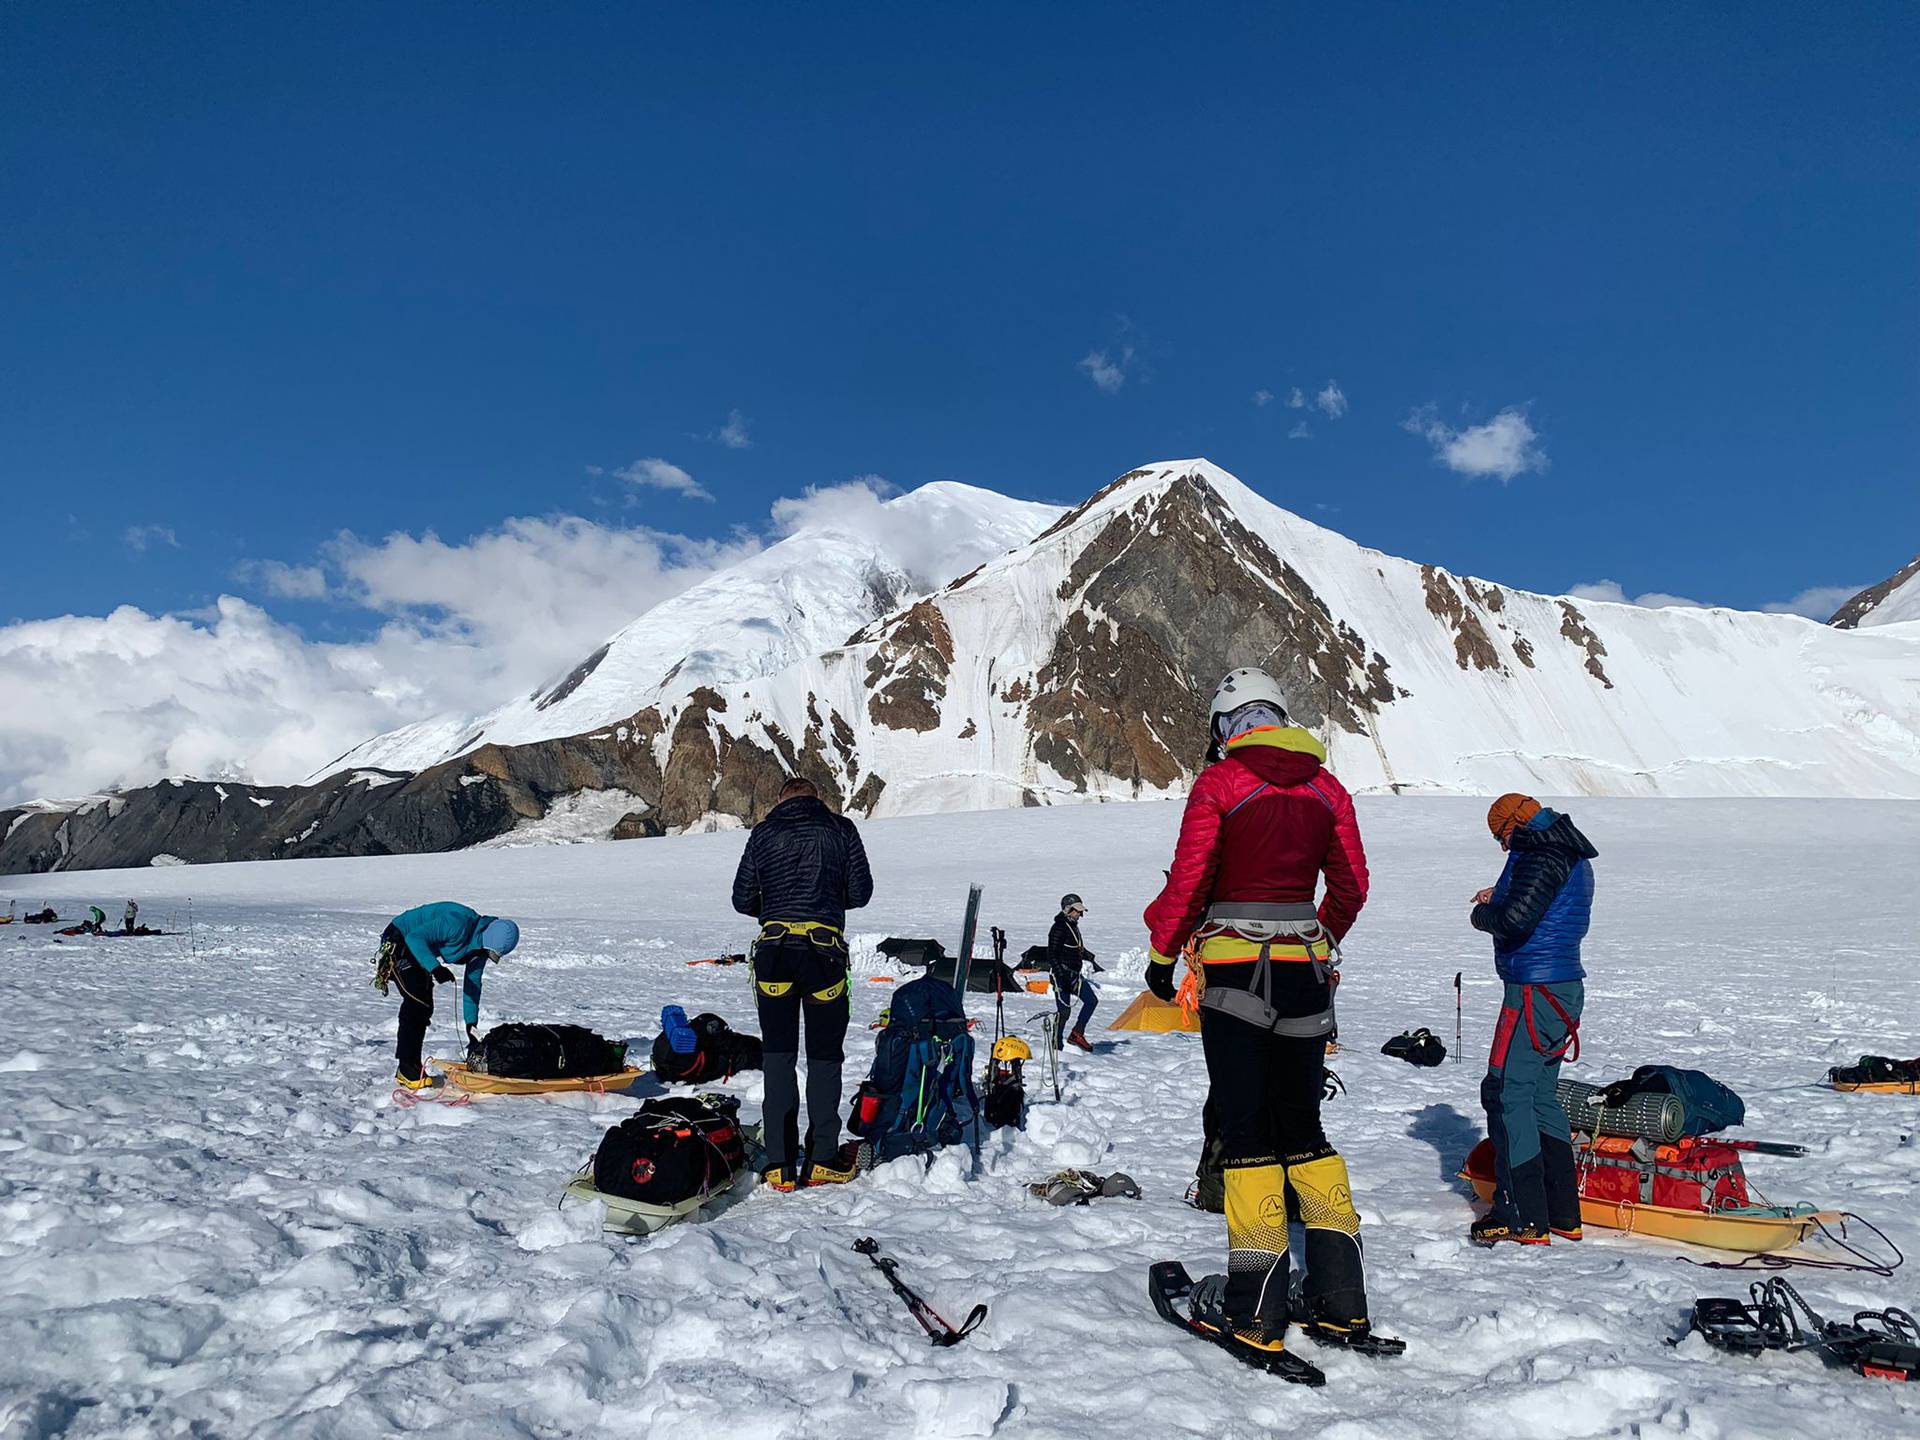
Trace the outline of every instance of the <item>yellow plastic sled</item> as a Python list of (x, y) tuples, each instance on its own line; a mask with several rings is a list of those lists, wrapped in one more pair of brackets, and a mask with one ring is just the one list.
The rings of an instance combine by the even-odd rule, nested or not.
[(630, 1067), (613, 1074), (552, 1079), (525, 1079), (489, 1075), (472, 1071), (465, 1063), (434, 1060), (433, 1064), (441, 1070), (448, 1084), (475, 1095), (495, 1094), (526, 1095), (577, 1092), (600, 1094), (619, 1094), (649, 1072)]
[[(1672, 1242), (1742, 1253), (1761, 1253), (1785, 1250), (1805, 1241), (1820, 1223), (1837, 1221), (1840, 1217), (1829, 1212), (1789, 1214), (1733, 1214), (1705, 1212), (1634, 1203), (1581, 1198), (1582, 1224)], [(1491, 1201), (1495, 1178), (1470, 1162), (1458, 1174), (1469, 1182), (1483, 1203)]]
[(1909, 1095), (1920, 1094), (1920, 1082), (1912, 1081), (1857, 1082), (1856, 1083), (1830, 1082), (1832, 1088), (1837, 1091), (1851, 1093), (1855, 1092), (1901, 1094)]

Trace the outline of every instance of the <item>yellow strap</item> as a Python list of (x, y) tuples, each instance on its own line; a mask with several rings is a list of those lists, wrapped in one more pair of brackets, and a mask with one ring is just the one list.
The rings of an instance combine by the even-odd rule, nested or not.
[(782, 996), (792, 989), (792, 982), (757, 982), (757, 987), (760, 992), (770, 997), (777, 997)]
[(844, 975), (832, 985), (824, 989), (812, 992), (812, 999), (821, 1002), (829, 1002), (844, 996), (849, 990), (849, 979), (848, 975)]
[[(1198, 959), (1209, 963), (1249, 961), (1257, 959), (1262, 944), (1231, 934), (1220, 934), (1208, 938), (1199, 946)], [(1315, 942), (1312, 946), (1296, 941), (1274, 941), (1269, 946), (1270, 959), (1286, 961), (1305, 961), (1316, 958), (1325, 961), (1332, 951), (1325, 941)]]
[(831, 947), (844, 946), (844, 935), (839, 928), (822, 922), (802, 921), (776, 921), (764, 921), (759, 938), (763, 940), (777, 940), (795, 936), (806, 939), (817, 945)]

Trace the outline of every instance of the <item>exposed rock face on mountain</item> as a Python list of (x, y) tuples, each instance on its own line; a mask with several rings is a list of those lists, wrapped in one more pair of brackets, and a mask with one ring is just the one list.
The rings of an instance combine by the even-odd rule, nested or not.
[[(1133, 470), (1067, 513), (962, 488), (939, 486), (915, 517), (956, 530), (929, 551), (973, 568), (931, 593), (897, 559), (807, 531), (646, 615), (542, 692), (479, 719), (451, 717), (367, 742), (350, 768), (308, 787), (265, 788), (171, 782), (61, 810), (0, 811), (0, 872), (146, 863), (161, 854), (189, 861), (445, 849), (496, 839), (586, 792), (604, 792), (623, 837), (738, 825), (764, 814), (789, 774), (808, 776), (832, 803), (859, 816), (1180, 795), (1204, 757), (1207, 697), (1225, 669), (1260, 664), (1282, 679), (1296, 718), (1327, 740), (1332, 765), (1355, 790), (1713, 795), (1920, 795), (1920, 626), (1846, 632), (1793, 617), (1715, 610), (1656, 610), (1530, 594), (1371, 551), (1278, 508), (1204, 460)], [(1894, 576), (1872, 613), (1883, 616), (1907, 582)]]
[(1920, 556), (1885, 580), (1858, 593), (1837, 610), (1828, 623), (1838, 628), (1847, 629), (1920, 621)]

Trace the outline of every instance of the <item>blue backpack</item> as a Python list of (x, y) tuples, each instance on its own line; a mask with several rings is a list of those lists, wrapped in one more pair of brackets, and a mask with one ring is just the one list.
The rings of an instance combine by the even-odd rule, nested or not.
[(1631, 1078), (1606, 1087), (1604, 1104), (1612, 1105), (1638, 1094), (1673, 1094), (1681, 1100), (1686, 1115), (1684, 1135), (1702, 1136), (1744, 1124), (1744, 1101), (1735, 1091), (1702, 1072), (1665, 1065), (1638, 1066)]
[(954, 988), (945, 981), (925, 976), (900, 987), (894, 995), (887, 1022), (877, 1038), (873, 1066), (855, 1098), (849, 1128), (872, 1145), (876, 1164), (909, 1154), (929, 1154), (938, 1147), (959, 1143), (977, 1144), (979, 1105), (972, 1079), (975, 1046)]

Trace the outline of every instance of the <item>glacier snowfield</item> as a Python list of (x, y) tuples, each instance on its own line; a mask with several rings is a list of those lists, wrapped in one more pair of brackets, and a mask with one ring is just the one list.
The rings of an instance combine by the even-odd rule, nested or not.
[[(848, 1089), (863, 1071), (891, 970), (872, 950), (885, 934), (956, 936), (967, 881), (986, 884), (985, 916), (1021, 948), (1040, 941), (1062, 890), (1088, 897), (1087, 939), (1107, 965), (1095, 1056), (1073, 1056), (1057, 1105), (1036, 1077), (1027, 1131), (992, 1134), (971, 1177), (961, 1154), (893, 1165), (852, 1186), (782, 1198), (759, 1190), (715, 1219), (641, 1241), (602, 1236), (596, 1207), (557, 1209), (561, 1187), (634, 1100), (590, 1095), (397, 1109), (390, 1101), (394, 1004), (370, 989), (371, 955), (384, 920), (411, 903), (451, 897), (522, 922), (522, 949), (489, 972), (483, 1020), (569, 1020), (646, 1045), (663, 1002), (716, 1010), (755, 1030), (745, 970), (683, 963), (744, 945), (751, 931), (726, 905), (740, 834), (452, 854), (5, 878), (0, 898), (71, 915), (140, 898), (145, 919), (190, 937), (56, 942), (42, 927), (0, 926), (0, 1436), (17, 1437), (665, 1436), (670, 1425), (735, 1436), (1378, 1436), (1910, 1436), (1920, 1433), (1920, 1393), (1825, 1370), (1810, 1356), (1739, 1360), (1673, 1337), (1695, 1295), (1743, 1293), (1750, 1276), (1690, 1267), (1675, 1249), (1603, 1232), (1581, 1245), (1491, 1255), (1468, 1246), (1469, 1199), (1453, 1173), (1482, 1128), (1476, 1093), (1499, 991), (1466, 903), (1499, 869), (1477, 800), (1362, 799), (1374, 896), (1348, 946), (1330, 1134), (1347, 1155), (1365, 1228), (1375, 1322), (1410, 1341), (1404, 1360), (1377, 1363), (1305, 1346), (1330, 1383), (1310, 1393), (1253, 1373), (1155, 1319), (1143, 1288), (1149, 1261), (1178, 1256), (1197, 1274), (1223, 1260), (1223, 1224), (1186, 1206), (1206, 1081), (1196, 1038), (1105, 1032), (1140, 985), (1143, 908), (1171, 851), (1177, 804), (1112, 805), (901, 819), (864, 825), (879, 887), (875, 905), (852, 917), (858, 964)], [(1920, 1100), (1818, 1089), (1823, 1069), (1863, 1052), (1920, 1053), (1920, 803), (1592, 800), (1567, 805), (1601, 850), (1581, 1078), (1611, 1079), (1653, 1060), (1705, 1068), (1746, 1095), (1749, 1136), (1807, 1143), (1809, 1159), (1751, 1158), (1748, 1175), (1771, 1198), (1860, 1211), (1920, 1254)], [(933, 1350), (851, 1241), (871, 1233), (948, 1316), (987, 1301), (988, 1324), (955, 1350)], [(1919, 1263), (1892, 1277), (1802, 1272), (1791, 1278), (1823, 1313), (1920, 1302)], [(1026, 1196), (1022, 1185), (1068, 1165), (1132, 1173), (1146, 1196), (1061, 1211)], [(1421, 1071), (1377, 1053), (1394, 1032), (1425, 1024), (1452, 1044), (1454, 971), (1467, 973), (1464, 1060)], [(452, 1008), (443, 995), (428, 1053), (453, 1055)], [(1051, 1002), (1015, 996), (1009, 1018), (1024, 1027)], [(762, 1094), (752, 1074), (732, 1084), (751, 1119)]]

